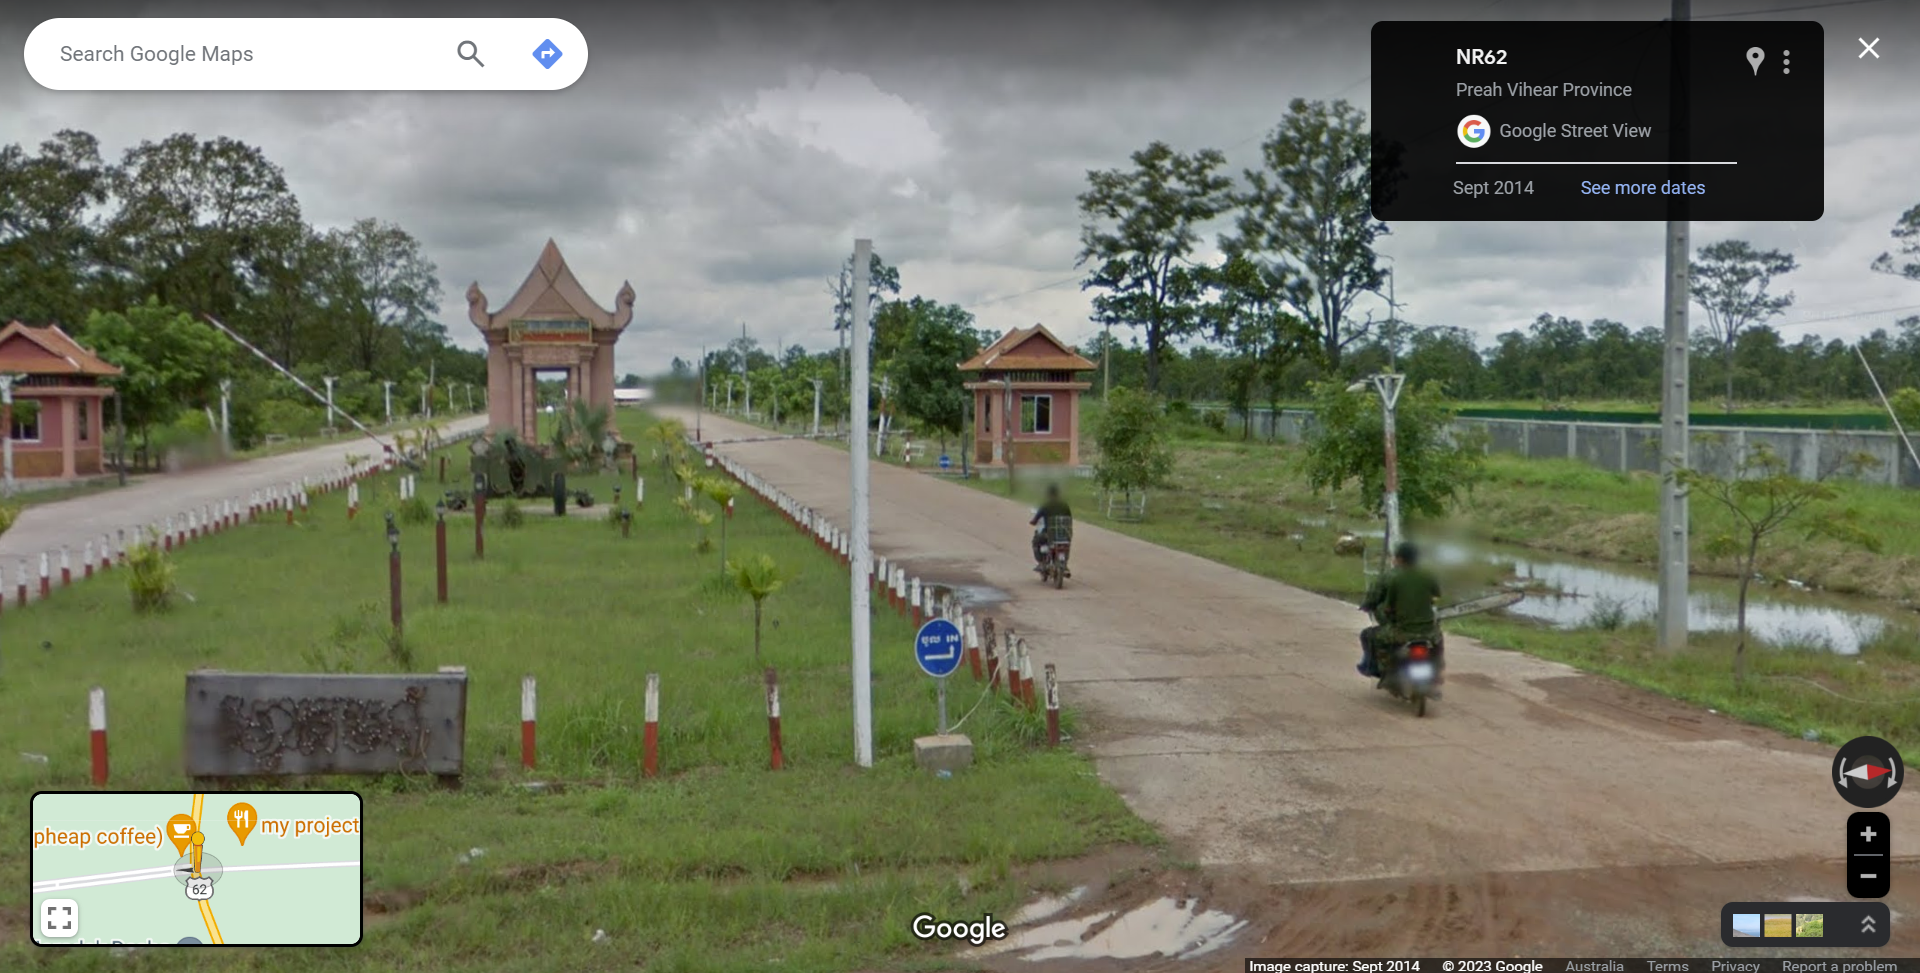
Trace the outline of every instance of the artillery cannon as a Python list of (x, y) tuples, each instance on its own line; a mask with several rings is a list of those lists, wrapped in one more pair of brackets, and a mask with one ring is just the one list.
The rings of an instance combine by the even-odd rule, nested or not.
[(564, 457), (555, 456), (550, 449), (529, 444), (509, 430), (497, 434), (487, 433), (472, 441), (470, 467), (477, 485), (484, 482), (489, 498), (515, 497), (530, 498), (550, 496), (555, 475), (565, 473), (568, 464)]

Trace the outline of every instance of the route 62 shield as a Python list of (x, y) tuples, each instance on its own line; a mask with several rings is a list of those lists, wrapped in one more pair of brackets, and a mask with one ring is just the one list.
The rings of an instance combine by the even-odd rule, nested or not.
[(186, 896), (191, 900), (209, 900), (213, 893), (213, 880), (206, 876), (188, 877), (185, 886)]

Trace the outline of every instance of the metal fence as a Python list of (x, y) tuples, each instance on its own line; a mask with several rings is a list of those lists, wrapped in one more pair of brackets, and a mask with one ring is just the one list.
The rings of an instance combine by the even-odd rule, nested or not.
[[(1920, 489), (1920, 471), (1895, 432), (1774, 428), (1723, 428), (1692, 426), (1689, 460), (1693, 467), (1718, 476), (1731, 476), (1740, 458), (1755, 444), (1766, 443), (1800, 477), (1811, 479), (1832, 474), (1850, 455), (1865, 454), (1876, 462), (1855, 479), (1881, 485)], [(1660, 464), (1659, 448), (1660, 430), (1658, 425), (1608, 422), (1528, 420), (1462, 417), (1453, 423), (1454, 430), (1483, 432), (1490, 451), (1538, 459), (1577, 459), (1614, 472), (1657, 472)], [(1251, 437), (1297, 443), (1307, 436), (1314, 418), (1309, 410), (1254, 410), (1248, 416), (1227, 412), (1227, 429), (1238, 433), (1251, 422)]]

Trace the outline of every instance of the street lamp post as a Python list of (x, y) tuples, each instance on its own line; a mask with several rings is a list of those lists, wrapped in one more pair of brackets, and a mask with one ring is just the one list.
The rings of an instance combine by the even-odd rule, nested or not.
[(231, 379), (223, 379), (219, 381), (220, 395), (220, 409), (222, 445), (223, 454), (230, 454), (232, 450), (232, 444), (230, 422)]

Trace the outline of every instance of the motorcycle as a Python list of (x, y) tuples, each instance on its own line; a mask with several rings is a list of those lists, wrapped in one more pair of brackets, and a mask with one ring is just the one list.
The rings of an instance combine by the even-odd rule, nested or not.
[(1431, 640), (1422, 638), (1412, 640), (1398, 646), (1392, 651), (1392, 666), (1381, 678), (1378, 685), (1394, 694), (1396, 698), (1411, 701), (1416, 717), (1424, 717), (1437, 680), (1439, 666), (1438, 655)]
[(1062, 540), (1044, 542), (1041, 549), (1042, 562), (1041, 564), (1043, 581), (1053, 584), (1056, 589), (1064, 588), (1064, 579), (1070, 575), (1068, 564), (1071, 542)]

